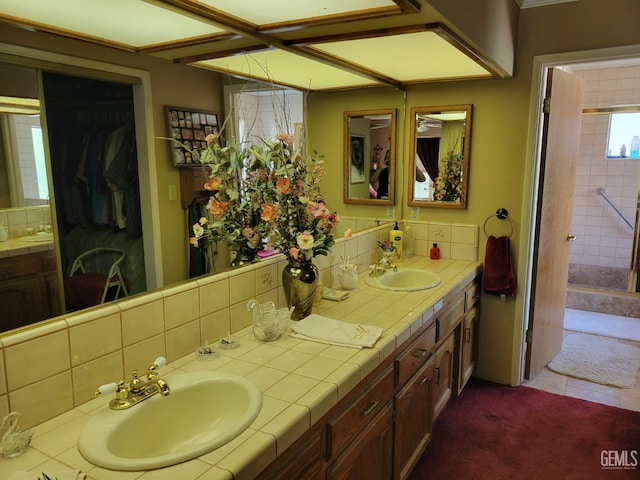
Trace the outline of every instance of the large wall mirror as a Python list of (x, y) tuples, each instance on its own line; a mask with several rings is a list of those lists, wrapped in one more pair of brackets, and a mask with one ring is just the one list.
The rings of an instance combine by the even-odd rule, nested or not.
[[(105, 273), (124, 252), (118, 267), (129, 296), (162, 286), (161, 265), (157, 268), (160, 251), (151, 240), (156, 232), (157, 202), (149, 181), (152, 157), (148, 153), (149, 123), (140, 115), (138, 119), (134, 114), (135, 103), (143, 104), (148, 90), (128, 77), (123, 82), (105, 81), (83, 76), (70, 76), (59, 72), (63, 65), (41, 70), (16, 56), (15, 64), (10, 61), (0, 63), (0, 218), (10, 237), (0, 245), (4, 257), (18, 271), (29, 266), (28, 273), (14, 279), (11, 275), (0, 277), (0, 303), (4, 306), (0, 321), (0, 333), (46, 320), (62, 313), (71, 313), (123, 297), (123, 290), (116, 294), (111, 288), (105, 295), (95, 296), (92, 282), (81, 276), (74, 284), (68, 282), (75, 260), (85, 253), (103, 249), (118, 249), (103, 256), (82, 257), (87, 274)], [(41, 269), (31, 271), (34, 255)]]
[(472, 104), (465, 105), (426, 107), (415, 107), (411, 109), (411, 144), (409, 170), (409, 191), (408, 202), (409, 206), (452, 208), (466, 208), (471, 130)]
[(377, 110), (344, 112), (344, 203), (382, 205), (393, 205), (395, 201), (395, 181), (396, 159), (395, 151), (396, 135), (396, 109), (381, 109)]

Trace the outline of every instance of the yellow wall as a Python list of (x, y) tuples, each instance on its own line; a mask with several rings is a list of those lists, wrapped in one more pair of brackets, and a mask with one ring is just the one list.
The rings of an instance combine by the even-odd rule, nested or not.
[[(405, 92), (385, 88), (363, 89), (351, 92), (313, 93), (308, 95), (307, 102), (309, 147), (324, 154), (328, 172), (322, 185), (330, 209), (349, 216), (387, 217), (387, 207), (342, 204), (343, 111), (396, 108), (398, 116), (397, 137), (396, 218), (408, 217), (407, 200), (407, 166), (412, 155), (409, 149), (408, 113), (411, 107), (473, 103), (473, 117), (468, 194), (468, 207), (464, 210), (420, 208), (420, 220), (481, 224), (499, 208), (507, 208), (516, 227), (512, 239), (513, 257), (519, 284), (518, 300), (504, 303), (495, 298), (484, 295), (481, 315), (479, 376), (503, 383), (517, 383), (520, 339), (523, 317), (517, 306), (522, 304), (524, 292), (523, 279), (526, 261), (523, 251), (527, 241), (522, 235), (530, 218), (522, 218), (529, 200), (531, 159), (529, 154), (533, 140), (529, 138), (530, 100), (534, 56), (625, 45), (640, 45), (640, 29), (633, 26), (632, 19), (640, 18), (640, 2), (636, 0), (581, 0), (557, 5), (521, 10), (520, 17), (514, 79), (449, 82), (409, 86)], [(0, 25), (0, 41), (143, 69), (151, 72), (155, 132), (159, 137), (166, 134), (163, 105), (184, 106), (222, 112), (221, 78), (216, 74), (149, 57), (127, 53), (72, 40)], [(179, 185), (178, 170), (173, 167), (164, 141), (157, 140), (156, 147), (164, 271), (166, 284), (186, 279), (186, 220), (178, 201), (168, 201), (168, 184)], [(487, 46), (497, 39), (491, 35), (491, 23), (483, 16)], [(484, 254), (485, 236), (480, 232), (480, 259)]]
[[(582, 0), (553, 6), (521, 10), (515, 73), (510, 79), (436, 83), (408, 86), (405, 99), (402, 92), (385, 89), (376, 89), (308, 95), (308, 123), (310, 147), (326, 154), (328, 171), (337, 171), (342, 165), (339, 136), (342, 130), (342, 111), (378, 108), (398, 108), (397, 176), (396, 181), (396, 218), (407, 218), (407, 167), (412, 156), (408, 148), (410, 138), (408, 113), (412, 107), (467, 104), (473, 104), (468, 201), (466, 210), (420, 208), (420, 220), (471, 223), (480, 225), (499, 208), (506, 208), (515, 227), (512, 237), (512, 256), (519, 286), (517, 301), (501, 302), (498, 298), (483, 295), (482, 303), (478, 376), (501, 383), (516, 384), (519, 376), (520, 342), (524, 319), (522, 310), (527, 240), (521, 235), (528, 227), (522, 213), (530, 203), (531, 165), (530, 151), (535, 139), (529, 139), (530, 103), (534, 56), (626, 45), (640, 45), (640, 30), (622, 19), (640, 18), (640, 3), (636, 0), (609, 0), (605, 6), (597, 0)], [(342, 186), (333, 181), (323, 182), (328, 205), (346, 215), (386, 216), (385, 207), (341, 205)], [(484, 256), (485, 235), (480, 231), (480, 261)]]

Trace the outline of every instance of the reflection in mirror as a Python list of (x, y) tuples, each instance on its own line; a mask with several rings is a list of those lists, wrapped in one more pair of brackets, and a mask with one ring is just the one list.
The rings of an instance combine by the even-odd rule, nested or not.
[[(21, 271), (20, 276), (6, 275), (0, 277), (0, 332), (25, 326), (60, 315), (101, 304), (129, 295), (148, 291), (142, 230), (143, 219), (140, 197), (132, 85), (102, 81), (9, 65), (0, 65), (0, 224), (5, 233), (0, 241), (0, 272)], [(101, 246), (110, 250), (104, 257), (83, 257), (82, 267), (71, 276), (75, 261), (88, 252), (95, 252)], [(56, 208), (54, 213), (49, 207), (49, 198)], [(112, 280), (119, 278), (119, 290)], [(43, 92), (38, 88), (39, 75)], [(40, 125), (40, 107), (43, 113)]]
[(35, 70), (26, 68), (0, 65), (0, 208), (22, 207), (49, 204), (49, 196), (42, 130), (40, 120), (40, 103), (38, 99), (37, 76)]
[(10, 104), (23, 103), (22, 99), (4, 98), (8, 101), (0, 104), (0, 140), (2, 161), (7, 172), (3, 177), (0, 186), (0, 208), (45, 205), (49, 204), (49, 194), (41, 124), (38, 110), (38, 100), (33, 100), (36, 111), (32, 113), (14, 113), (17, 109), (6, 106)]
[(395, 148), (396, 114), (395, 108), (377, 110), (344, 112), (344, 203), (382, 205), (393, 205), (395, 200), (394, 182), (395, 176)]
[(411, 130), (412, 160), (410, 164), (409, 187), (409, 206), (454, 208), (466, 208), (467, 187), (471, 133), (471, 105), (456, 105), (458, 106), (414, 107), (411, 111)]

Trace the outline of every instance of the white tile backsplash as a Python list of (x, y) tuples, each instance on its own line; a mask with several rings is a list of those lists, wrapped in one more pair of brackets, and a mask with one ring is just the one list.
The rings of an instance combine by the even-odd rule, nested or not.
[[(229, 272), (203, 277), (164, 289), (142, 294), (102, 307), (75, 314), (34, 328), (3, 337), (0, 343), (0, 401), (0, 414), (14, 408), (31, 414), (36, 424), (89, 401), (96, 386), (129, 377), (132, 370), (144, 371), (158, 356), (163, 355), (172, 361), (185, 355), (207, 342), (213, 345), (228, 332), (235, 333), (252, 324), (252, 312), (246, 310), (247, 299), (254, 298), (259, 302), (274, 301), (279, 308), (286, 306), (280, 275), (287, 261), (280, 255)], [(316, 257), (315, 261), (325, 286), (336, 287), (337, 282), (331, 280), (331, 269), (341, 263), (340, 255), (350, 255), (362, 273), (372, 263), (380, 259), (378, 240), (386, 240), (393, 224), (388, 223), (365, 232), (354, 232), (350, 239), (339, 238), (329, 257)], [(435, 228), (445, 232), (445, 240), (440, 241), (442, 257), (463, 260), (477, 260), (478, 225), (435, 223), (416, 221), (411, 223), (416, 233), (414, 254), (428, 256), (430, 228)], [(36, 399), (47, 393), (52, 386), (68, 389), (52, 409), (37, 407)], [(277, 363), (278, 359), (270, 360), (278, 370), (292, 364), (304, 369), (304, 359), (298, 358), (293, 362)], [(353, 370), (363, 375), (371, 366), (359, 361), (355, 351)], [(379, 298), (375, 297), (361, 308), (371, 307), (372, 314), (379, 310)], [(234, 368), (244, 365), (249, 369), (258, 368), (256, 364), (240, 361)], [(11, 217), (20, 221), (27, 216), (25, 209)], [(287, 391), (286, 395), (304, 395), (307, 390)], [(305, 374), (315, 376), (322, 372), (302, 372), (298, 377), (305, 380)], [(330, 383), (333, 374), (327, 368), (323, 374)], [(344, 385), (337, 385), (337, 396), (342, 397)], [(0, 211), (0, 219), (9, 217), (8, 211)], [(253, 339), (241, 337), (241, 341), (249, 345)], [(297, 352), (298, 357), (306, 357), (306, 352)], [(329, 346), (326, 350), (328, 359), (332, 350)], [(274, 383), (270, 391), (278, 391)], [(300, 384), (290, 387), (299, 390)], [(310, 403), (317, 400), (309, 396)]]

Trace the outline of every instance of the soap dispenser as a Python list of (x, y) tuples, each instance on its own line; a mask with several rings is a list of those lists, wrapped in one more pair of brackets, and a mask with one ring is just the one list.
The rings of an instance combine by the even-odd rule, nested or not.
[(399, 229), (398, 223), (396, 220), (395, 224), (394, 229), (389, 232), (389, 242), (394, 248), (394, 262), (398, 263), (402, 261), (403, 253), (402, 249), (403, 231)]

